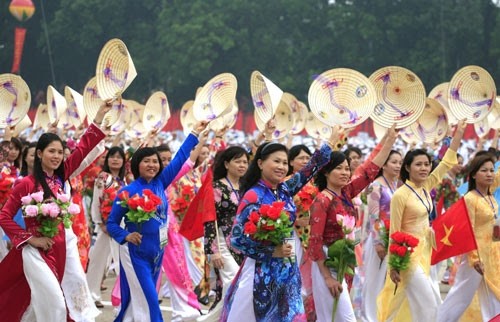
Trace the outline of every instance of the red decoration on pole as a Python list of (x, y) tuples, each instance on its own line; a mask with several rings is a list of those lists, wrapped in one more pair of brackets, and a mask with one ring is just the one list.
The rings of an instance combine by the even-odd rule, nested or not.
[(30, 0), (12, 0), (9, 6), (9, 10), (10, 12), (15, 18), (21, 22), (23, 22), (31, 18), (33, 15), (35, 11), (35, 6), (34, 6), (32, 1)]
[(13, 62), (11, 72), (12, 73), (19, 73), (21, 63), (22, 55), (24, 44), (26, 33), (26, 29), (17, 27), (15, 29), (14, 51)]

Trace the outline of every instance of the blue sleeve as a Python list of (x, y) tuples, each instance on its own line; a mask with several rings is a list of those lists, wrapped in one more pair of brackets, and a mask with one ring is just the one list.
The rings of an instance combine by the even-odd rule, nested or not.
[(310, 160), (300, 171), (294, 174), (291, 178), (284, 182), (291, 196), (293, 196), (300, 191), (303, 186), (312, 179), (314, 175), (330, 161), (332, 150), (327, 144), (323, 144), (320, 149), (315, 151)]
[[(109, 235), (114, 239), (120, 244), (124, 244), (126, 242), (125, 239), (129, 232), (121, 227), (120, 225), (128, 209), (128, 208), (123, 207), (118, 203), (119, 199), (119, 194), (126, 189), (122, 187), (119, 191), (113, 203), (112, 209), (107, 221), (106, 225)], [(133, 193), (129, 191), (131, 196)]]
[(244, 255), (256, 260), (263, 261), (267, 261), (271, 259), (275, 248), (275, 246), (265, 245), (258, 241), (254, 240), (245, 234), (244, 233), (244, 224), (248, 221), (248, 217), (251, 212), (258, 209), (260, 207), (256, 204), (249, 204), (243, 208), (241, 212), (236, 216), (231, 235), (231, 245), (235, 248), (242, 252)]
[(170, 185), (181, 169), (186, 160), (189, 158), (191, 150), (195, 147), (198, 142), (198, 140), (196, 136), (192, 134), (189, 134), (179, 149), (176, 153), (174, 158), (163, 170), (159, 177), (159, 179), (165, 189)]

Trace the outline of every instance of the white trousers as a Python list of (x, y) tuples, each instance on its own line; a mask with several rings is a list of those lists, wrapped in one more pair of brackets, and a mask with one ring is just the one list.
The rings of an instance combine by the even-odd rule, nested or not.
[(474, 268), (469, 265), (468, 260), (466, 256), (462, 256), (462, 261), (458, 268), (454, 284), (448, 293), (443, 303), (438, 310), (437, 322), (450, 322), (458, 321), (470, 304), (477, 290), (478, 293), (480, 306), (483, 321), (488, 321), (496, 315), (500, 313), (500, 302), (487, 286), (483, 278)]
[(198, 321), (211, 322), (218, 322), (223, 309), (224, 300), (227, 290), (235, 277), (239, 269), (239, 266), (234, 259), (227, 246), (222, 230), (219, 229), (218, 235), (218, 239), (221, 257), (224, 264), (223, 268), (219, 270), (223, 285), (222, 295), (221, 299), (215, 307), (208, 314), (198, 318)]
[(77, 239), (71, 228), (66, 230), (66, 256), (65, 269), (61, 285), (40, 254), (39, 250), (29, 245), (25, 246), (22, 251), (24, 273), (31, 290), (31, 302), (28, 310), (33, 310), (37, 322), (43, 322), (66, 321), (66, 304), (68, 308), (70, 317), (77, 322), (88, 322), (95, 321), (95, 317), (101, 312), (96, 309), (89, 291), (82, 266), (79, 257), (77, 246)]
[(89, 263), (87, 271), (87, 281), (92, 297), (94, 301), (101, 301), (101, 284), (103, 276), (106, 272), (106, 268), (108, 264), (110, 255), (115, 266), (119, 263), (118, 244), (110, 236), (99, 230), (94, 244), (90, 250), (89, 257)]
[(256, 321), (253, 299), (253, 291), (255, 268), (255, 260), (247, 257), (244, 262), (240, 276), (238, 288), (235, 292), (230, 311), (229, 310), (227, 321), (230, 322), (243, 322), (241, 321), (249, 322)]
[(195, 286), (199, 284), (203, 276), (203, 272), (200, 269), (196, 264), (193, 258), (193, 256), (190, 247), (190, 241), (183, 237), (182, 237), (184, 244), (184, 249), (187, 267), (192, 280)]
[(5, 241), (4, 238), (5, 234), (1, 227), (0, 230), (0, 262), (2, 261), (4, 257), (8, 254), (7, 243), (6, 239)]
[[(325, 281), (321, 273), (317, 262), (312, 262), (312, 281), (313, 295), (317, 319), (318, 322), (327, 322), (332, 320), (334, 299), (326, 285)], [(344, 278), (344, 280), (342, 284), (343, 290), (339, 298), (335, 319), (336, 322), (356, 322), (356, 318), (354, 314), (353, 308), (349, 294), (347, 285)], [(336, 273), (331, 270), (332, 276), (336, 277)]]
[(383, 288), (385, 281), (387, 269), (387, 260), (388, 256), (387, 255), (381, 263), (381, 261), (375, 249), (373, 238), (370, 234), (363, 247), (364, 253), (363, 262), (365, 273), (364, 283), (362, 285), (361, 322), (377, 322), (377, 296)]

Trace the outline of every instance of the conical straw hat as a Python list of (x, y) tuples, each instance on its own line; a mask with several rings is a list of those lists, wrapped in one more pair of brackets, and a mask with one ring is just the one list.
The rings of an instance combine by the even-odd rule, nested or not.
[(195, 118), (199, 121), (209, 121), (214, 119), (228, 109), (231, 110), (234, 101), (236, 97), (237, 85), (236, 77), (232, 74), (228, 73), (224, 73), (216, 76), (207, 82), (197, 94), (192, 108), (194, 113)]
[[(286, 136), (290, 131), (293, 127), (293, 122), (292, 113), (290, 108), (283, 99), (278, 106), (274, 115), (276, 128), (272, 135), (271, 139), (276, 140)], [(260, 114), (254, 109), (254, 117), (257, 127), (261, 132), (264, 131), (266, 122), (260, 118)]]
[(316, 117), (312, 112), (309, 112), (306, 120), (305, 129), (308, 135), (316, 139), (328, 140), (331, 135), (332, 128), (329, 126), (325, 124), (318, 119)]
[(146, 129), (142, 122), (140, 121), (130, 128), (127, 129), (126, 132), (130, 137), (142, 138), (146, 137), (151, 129), (150, 130)]
[(423, 84), (416, 74), (406, 68), (395, 66), (388, 66), (375, 71), (369, 78), (374, 85), (377, 93), (377, 102), (372, 114), (370, 116), (374, 121), (383, 126), (389, 128), (395, 123), (397, 128), (403, 128), (413, 123), (419, 118), (425, 107), (426, 92)]
[(20, 76), (13, 74), (7, 74), (0, 74), (0, 128), (4, 128), (7, 126), (13, 126), (20, 122), (26, 115), (30, 107), (31, 99), (30, 89), (26, 83)]
[(446, 112), (448, 117), (448, 121), (450, 125), (455, 125), (457, 124), (459, 120), (455, 117), (450, 108), (448, 103), (449, 91), (449, 82), (445, 82), (438, 85), (433, 88), (429, 94), (428, 97), (434, 99), (439, 102)]
[(250, 85), (252, 98), (254, 106), (257, 111), (261, 120), (263, 120), (266, 122), (272, 118), (281, 100), (282, 94), (283, 96), (283, 91), (270, 80), (263, 75), (258, 71), (254, 71), (251, 75)]
[(115, 123), (119, 120), (121, 115), (124, 111), (123, 99), (120, 96), (119, 98), (113, 101), (111, 109), (106, 113), (103, 119), (102, 124), (107, 127), (108, 127)]
[(53, 86), (49, 85), (47, 91), (47, 105), (49, 108), (48, 113), (49, 111), (49, 118), (52, 124), (60, 119), (66, 109), (67, 105), (66, 99), (56, 90)]
[(128, 100), (122, 99), (121, 101), (122, 107), (122, 111), (118, 114), (118, 118), (115, 122), (110, 125), (109, 124), (109, 128), (110, 134), (115, 135), (120, 133), (124, 131), (129, 128), (130, 123), (132, 120), (131, 115), (133, 112), (133, 104), (132, 102)]
[(479, 138), (484, 137), (488, 135), (490, 131), (491, 128), (487, 117), (482, 120), (478, 122), (474, 123), (474, 128), (476, 133)]
[(190, 133), (197, 121), (196, 120), (194, 116), (192, 107), (195, 101), (191, 100), (189, 101), (188, 101), (182, 106), (180, 114), (180, 121), (183, 128), (183, 131), (186, 135)]
[(497, 96), (496, 101), (489, 114), (487, 118), (488, 118), (488, 122), (492, 129), (496, 129), (494, 130), (500, 129), (500, 105), (499, 96)]
[(316, 77), (310, 86), (308, 96), (309, 106), (318, 119), (331, 126), (340, 125), (345, 128), (355, 127), (365, 121), (372, 113), (377, 100), (377, 96), (374, 86), (367, 77), (357, 71), (346, 68), (336, 68), (324, 72)]
[(98, 91), (96, 77), (94, 77), (89, 80), (85, 86), (83, 93), (83, 101), (84, 107), (87, 117), (89, 123), (93, 121), (100, 107), (104, 102), (101, 98)]
[(238, 113), (238, 106), (236, 100), (235, 100), (231, 108), (227, 113), (225, 112), (217, 117), (217, 118), (209, 122), (209, 128), (215, 131), (223, 129), (224, 127), (228, 127), (229, 128), (233, 127), (237, 119)]
[(160, 91), (159, 91), (152, 94), (146, 103), (143, 118), (143, 125), (148, 129), (156, 129), (160, 130), (164, 128), (168, 121), (170, 117), (170, 111), (168, 102), (166, 94)]
[(40, 104), (37, 109), (34, 120), (33, 124), (33, 128), (36, 129), (40, 128), (46, 130), (47, 130), (52, 122), (50, 121), (48, 107), (46, 104)]
[(410, 126), (408, 126), (406, 127), (401, 129), (400, 128), (398, 133), (402, 140), (407, 143), (410, 144), (417, 143), (419, 142), (419, 138), (418, 137), (412, 130)]
[(96, 78), (99, 94), (102, 100), (106, 101), (111, 99), (115, 99), (121, 95), (133, 81), (137, 75), (136, 69), (126, 46), (120, 39), (112, 39), (106, 43), (100, 53), (96, 68)]
[(496, 93), (496, 88), (494, 80), (486, 70), (478, 66), (471, 65), (464, 67), (457, 71), (450, 81), (449, 90), (449, 97), (448, 101), (451, 110), (457, 119), (466, 119), (466, 123), (474, 123), (483, 120), (488, 114), (495, 103)]
[(291, 111), (293, 125), (289, 132), (292, 134), (297, 134), (301, 132), (304, 128), (307, 116), (308, 111), (306, 106), (302, 103), (298, 101), (294, 95), (285, 92), (282, 97), (282, 101), (283, 101), (290, 107)]
[(23, 131), (28, 128), (31, 127), (32, 123), (31, 118), (30, 120), (29, 115), (26, 114), (22, 120), (18, 123), (17, 123), (13, 132), (13, 136), (16, 137)]
[(68, 86), (65, 86), (65, 98), (67, 103), (67, 107), (63, 114), (62, 113), (61, 118), (58, 123), (58, 127), (62, 124), (68, 124), (68, 126), (62, 126), (65, 128), (69, 128), (73, 126), (77, 127), (82, 124), (86, 116), (85, 110), (83, 106), (83, 96)]
[(410, 126), (411, 130), (418, 138), (421, 142), (430, 143), (430, 144), (441, 141), (446, 135), (448, 130), (448, 120), (446, 111), (438, 101), (431, 98), (426, 98), (426, 105), (424, 111), (417, 121)]
[(372, 122), (373, 126), (374, 133), (376, 138), (380, 141), (386, 133), (387, 132), (387, 128), (384, 127), (375, 122)]

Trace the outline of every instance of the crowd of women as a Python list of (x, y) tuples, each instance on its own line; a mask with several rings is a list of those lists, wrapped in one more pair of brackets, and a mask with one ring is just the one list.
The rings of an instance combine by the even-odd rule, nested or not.
[[(113, 271), (118, 275), (112, 291), (112, 302), (117, 308), (115, 321), (163, 321), (160, 306), (163, 297), (170, 296), (173, 321), (430, 321), (489, 320), (500, 313), (500, 237), (493, 232), (498, 222), (498, 204), (494, 192), (500, 184), (500, 172), (495, 172), (497, 160), (496, 141), (490, 151), (478, 151), (465, 166), (457, 153), (465, 128), (465, 122), (459, 122), (452, 137), (445, 139), (438, 158), (433, 159), (425, 149), (393, 150), (398, 134), (393, 126), (369, 155), (364, 157), (359, 149), (347, 145), (349, 132), (334, 126), (330, 138), (312, 152), (304, 145), (290, 146), (266, 140), (274, 130), (274, 120), (268, 121), (264, 131), (251, 142), (252, 150), (224, 143), (224, 129), (210, 135), (205, 122), (199, 122), (175, 152), (165, 145), (151, 146), (155, 133), (131, 154), (117, 141), (105, 148), (105, 131), (100, 128), (103, 116), (111, 107), (103, 103), (93, 122), (76, 143), (52, 133), (43, 134), (35, 143), (23, 144), (18, 138), (4, 137), (0, 193), (0, 225), (6, 235), (0, 254), (0, 309), (3, 321), (95, 321), (102, 304), (102, 281)], [(446, 209), (458, 199), (457, 190), (464, 180), (467, 184), (465, 200), (478, 249), (432, 266), (430, 261), (434, 237), (430, 222), (437, 217), (435, 202), (444, 194)], [(291, 224), (291, 237), (278, 243), (255, 237), (250, 229), (260, 212), (279, 203)], [(201, 237), (186, 239), (182, 226), (191, 202), (208, 183), (212, 188), (215, 217), (203, 220)], [(407, 269), (399, 270), (388, 263), (388, 236), (395, 232), (410, 234), (418, 240)], [(354, 238), (356, 263), (341, 275), (330, 252), (331, 245), (348, 238)], [(52, 236), (47, 234), (46, 205), (54, 201), (59, 205), (51, 220), (56, 223)], [(66, 210), (63, 195), (82, 210), (72, 213), (70, 225), (63, 219)], [(446, 271), (451, 289), (443, 300), (438, 287)], [(29, 216), (28, 205), (37, 205), (39, 213)], [(352, 235), (344, 229), (347, 221), (353, 222)], [(276, 229), (261, 222), (261, 229)], [(132, 216), (149, 214), (140, 220)]]

